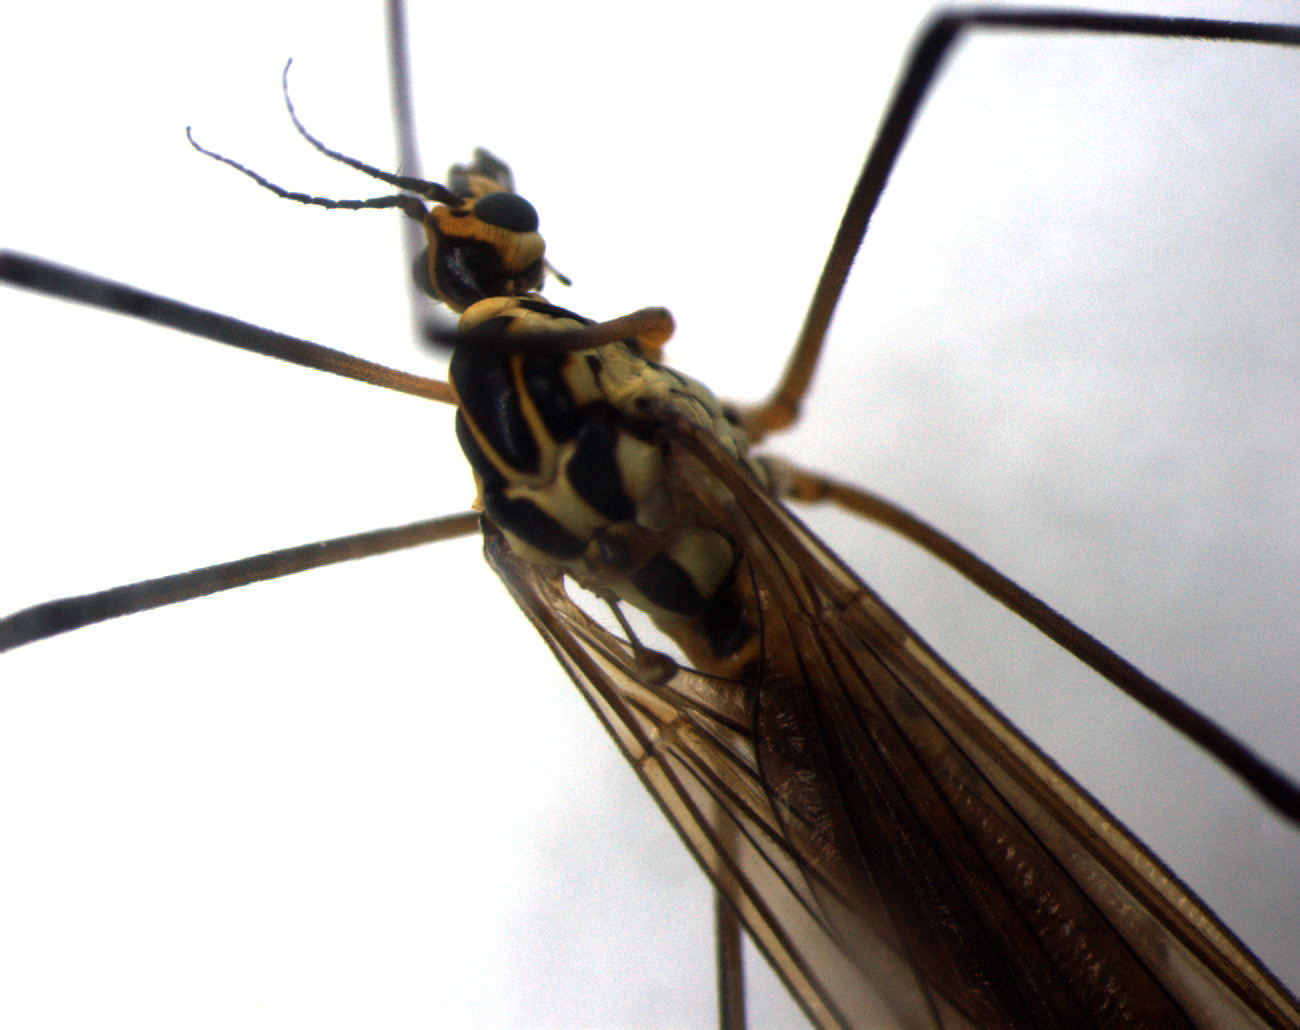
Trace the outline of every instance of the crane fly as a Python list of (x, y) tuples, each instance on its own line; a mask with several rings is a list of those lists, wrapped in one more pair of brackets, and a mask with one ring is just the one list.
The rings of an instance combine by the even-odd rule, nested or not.
[[(320, 644), (321, 641), (316, 640), (318, 641), (315, 641), (317, 645), (321, 645)], [(536, 192), (534, 192), (531, 189), (530, 192), (533, 192), (534, 197), (535, 196), (537, 196)], [(286, 328), (291, 328), (291, 326), (286, 326)], [(552, 218), (552, 221), (554, 221), (554, 218)]]

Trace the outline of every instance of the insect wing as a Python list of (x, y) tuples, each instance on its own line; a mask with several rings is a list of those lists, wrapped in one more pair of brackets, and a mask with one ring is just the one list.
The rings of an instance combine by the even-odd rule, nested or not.
[[(468, 999), (507, 999), (479, 1024), (520, 1025), (534, 1011), (536, 969), (548, 980), (547, 1009), (558, 1022), (596, 1026), (600, 1002), (574, 1003), (589, 990), (611, 999), (609, 1025), (650, 1025), (646, 1011), (613, 1007), (669, 973), (680, 999), (700, 949), (692, 939), (675, 951), (666, 943), (687, 924), (676, 901), (665, 906), (663, 876), (609, 897), (608, 919), (587, 931), (601, 956), (620, 952), (596, 978), (584, 960), (563, 980), (552, 959), (557, 919), (592, 915), (566, 898), (536, 903), (541, 928), (531, 932), (488, 918), (484, 906), (516, 880), (514, 865), (487, 878), (473, 906), (467, 877), (509, 851), (507, 844), (538, 838), (536, 820), (523, 819), (498, 838), (507, 815), (526, 812), (535, 796), (571, 800), (573, 784), (598, 781), (606, 742), (586, 735), (587, 711), (576, 711), (567, 758), (583, 770), (540, 787), (536, 764), (555, 750), (555, 729), (538, 730), (533, 709), (495, 721), (491, 767), (498, 775), (520, 745), (499, 735), (521, 722), (546, 743), (508, 790), (443, 793), (431, 785), (460, 774), (466, 759), (429, 767), (450, 741), (433, 746), (421, 720), (447, 719), (448, 680), (466, 682), (488, 676), (498, 690), (519, 688), (509, 704), (573, 708), (567, 684), (540, 682), (538, 657), (516, 641), (523, 627), (489, 606), (500, 591), (487, 583), (481, 598), (478, 557), (469, 543), (435, 548), (430, 554), (282, 582), (263, 615), (249, 607), (259, 604), (259, 590), (132, 620), (9, 659), (3, 674), (6, 704), (25, 697), (49, 702), (41, 716), (6, 707), (5, 724), (49, 761), (45, 765), (8, 751), (11, 794), (31, 799), (39, 817), (5, 809), (10, 839), (29, 841), (84, 820), (71, 785), (45, 770), (84, 771), (103, 788), (98, 823), (114, 829), (89, 847), (80, 839), (58, 841), (66, 866), (29, 847), (8, 849), (7, 867), (20, 896), (37, 900), (30, 920), (6, 908), (5, 951), (11, 976), (0, 1005), (12, 1025), (32, 1024), (29, 1005), (68, 1015), (80, 1001), (99, 1013), (132, 1000), (138, 1025), (173, 1025), (194, 997), (221, 998), (217, 1013), (251, 1002), (237, 990), (251, 980), (225, 958), (249, 961), (255, 950), (296, 960), (260, 981), (292, 995), (296, 1017), (355, 1024), (362, 1010), (372, 1022), (400, 1025), (396, 1011), (374, 1020), (376, 998), (404, 999), (401, 989), (435, 1000), (448, 1026), (448, 1009)], [(1086, 422), (1100, 464), (1110, 476), (1139, 467), (1141, 495), (1166, 484), (1172, 507), (1156, 512), (1134, 501), (1137, 491), (1098, 488), (1076, 453), (1024, 444), (1035, 434), (1052, 442), (1078, 427), (1030, 424), (1029, 416), (1051, 406), (1049, 386), (1026, 398), (1000, 379), (984, 382), (997, 356), (1016, 361), (984, 321), (973, 326), (973, 341), (953, 331), (974, 309), (1021, 312), (1012, 328), (1038, 352), (1052, 335), (1041, 324), (1085, 326), (1084, 335), (1155, 346), (1146, 326), (1127, 328), (1103, 319), (1125, 297), (1134, 301), (1135, 280), (1176, 291), (1171, 271), (1101, 247), (1147, 224), (1132, 210), (1125, 222), (1101, 221), (1096, 202), (1088, 208), (1096, 234), (1053, 229), (1054, 248), (1076, 241), (1056, 267), (1023, 275), (999, 244), (1026, 256), (1022, 222), (968, 228), (947, 219), (972, 210), (967, 190), (996, 202), (1005, 189), (1026, 226), (1044, 224), (1016, 170), (1049, 185), (1052, 208), (1080, 204), (1065, 188), (1110, 155), (1128, 156), (1127, 133), (1092, 129), (1069, 174), (1034, 162), (1052, 148), (1041, 135), (1074, 107), (1041, 79), (1013, 79), (1038, 114), (1010, 111), (1016, 131), (989, 129), (965, 106), (945, 121), (939, 109), (926, 112), (951, 149), (938, 158), (939, 176), (917, 183), (921, 160), (902, 170), (890, 188), (903, 216), (879, 216), (853, 284), (871, 318), (854, 323), (846, 315), (831, 354), (860, 364), (827, 366), (812, 411), (821, 425), (843, 432), (838, 468), (854, 479), (903, 496), (992, 555), (1001, 568), (1027, 577), (1126, 653), (1182, 689), (1198, 668), (1210, 682), (1194, 697), (1213, 704), (1215, 683), (1237, 687), (1217, 712), (1231, 715), (1258, 746), (1286, 757), (1295, 724), (1294, 582), (1300, 581), (1284, 563), (1266, 580), (1264, 570), (1284, 556), (1265, 550), (1260, 518), (1241, 520), (1258, 496), (1238, 487), (1268, 488), (1285, 501), (1284, 459), (1263, 472), (1250, 454), (1232, 452), (1211, 399), (1237, 383), (1254, 411), (1261, 393), (1293, 382), (1294, 317), (1264, 305), (1254, 281), (1243, 292), (1254, 318), (1236, 336), (1239, 348), (1249, 341), (1281, 340), (1272, 356), (1272, 377), (1248, 382), (1235, 348), (1231, 376), (1211, 369), (1186, 390), (1207, 402), (1174, 424), (1166, 407), (1137, 419), (1162, 426), (1197, 456), (1197, 470), (1178, 476), (1118, 450), (1139, 438), (1129, 423), (1116, 429), (1118, 440), (1094, 435), (1117, 410), (1131, 410), (1129, 393), (1117, 401), (1109, 378), (1069, 390), (1096, 413)], [(72, 26), (59, 8), (23, 5), (13, 11), (23, 49), (7, 67), (12, 96), (6, 243), (340, 347), (362, 347), (369, 358), (400, 364), (409, 360), (398, 264), (370, 259), (391, 251), (392, 221), (318, 217), (208, 169), (184, 144), (182, 128), (191, 121), (210, 143), (232, 147), (293, 182), (343, 194), (356, 183), (340, 169), (336, 178), (291, 133), (273, 94), (284, 58), (294, 54), (303, 114), (333, 141), (381, 158), (389, 144), (364, 132), (382, 126), (382, 76), (359, 63), (382, 47), (374, 21), (318, 18), (319, 9), (302, 3), (224, 4), (219, 10), (133, 2), (80, 11)], [(709, 342), (751, 330), (775, 349), (785, 347), (900, 59), (929, 5), (874, 7), (854, 26), (843, 3), (798, 23), (761, 9), (742, 19), (748, 45), (723, 52), (710, 34), (680, 32), (697, 8), (658, 10), (655, 24), (601, 22), (614, 45), (547, 68), (545, 96), (565, 99), (563, 140), (556, 140), (559, 111), (484, 122), (484, 112), (521, 110), (512, 75), (477, 77), (474, 104), (442, 103), (430, 141), (438, 151), (432, 170), (486, 141), (520, 164), (522, 186), (546, 204), (546, 227), (569, 234), (552, 251), (563, 269), (577, 275), (586, 297), (565, 302), (583, 312), (611, 314), (670, 300), (685, 332), (674, 353), (735, 396), (757, 396), (774, 375), (784, 354), (742, 364), (724, 346), (712, 369)], [(435, 469), (452, 468), (457, 455), (430, 455), (427, 406), (378, 395), (371, 411), (361, 390), (182, 341), (152, 348), (153, 334), (135, 325), (6, 292), (7, 357), (59, 355), (29, 372), (5, 377), (13, 391), (10, 480), (15, 502), (5, 512), (12, 553), (40, 565), (38, 585), (19, 593), (7, 565), (4, 585), (15, 591), (5, 610), (66, 593), (464, 506), (469, 485), (463, 472), (448, 477), (446, 496), (428, 496)], [(1290, 981), (1296, 982), (1294, 834), (1273, 825), (1215, 770), (1190, 785), (1180, 773), (1137, 799), (1125, 788), (1129, 777), (1147, 783), (1121, 756), (1168, 768), (1152, 734), (1113, 736), (1106, 750), (1094, 744), (1116, 728), (1089, 714), (1087, 727), (1034, 726), (1033, 736), (1085, 778), (1089, 761), (1102, 764), (1090, 782)], [(1106, 192), (1145, 203), (1151, 196), (1186, 197), (1177, 181), (1195, 182), (1223, 155), (1279, 154), (1281, 195), (1248, 169), (1224, 173), (1223, 210), (1175, 214), (1188, 236), (1159, 236), (1171, 265), (1232, 270), (1255, 230), (1240, 226), (1230, 202), (1244, 183), (1255, 197), (1272, 196), (1278, 222), (1294, 207), (1282, 146), (1294, 146), (1294, 124), (1256, 127), (1237, 80), (1221, 64), (1218, 50), (1179, 45), (1178, 62), (1206, 60), (1186, 76), (1188, 98), (1171, 99), (1132, 67), (1169, 48), (1133, 46), (1136, 62), (1103, 51), (1060, 73), (1079, 106), (1099, 97), (1168, 112), (1200, 140), (1204, 125), (1186, 114), (1191, 95), (1221, 97), (1241, 137), (1225, 142), (1207, 134), (1197, 166), (1166, 186)], [(737, 296), (753, 280), (750, 262), (720, 288), (712, 248), (683, 246), (675, 232), (669, 253), (648, 246), (686, 201), (664, 195), (672, 188), (699, 194), (693, 177), (667, 173), (675, 164), (714, 154), (718, 167), (733, 169), (728, 188), (749, 187), (733, 211), (757, 211), (772, 179), (756, 171), (785, 169), (788, 155), (820, 155), (825, 198), (801, 196), (799, 217), (784, 221), (781, 232), (806, 278), (739, 311), (719, 296)], [(289, 783), (316, 782), (321, 795), (311, 810), (330, 811), (353, 839), (372, 841), (383, 875), (368, 878), (361, 865), (338, 860), (320, 897), (276, 920), (285, 898), (306, 868), (349, 857), (305, 833), (245, 831), (277, 823), (274, 814), (249, 818), (290, 771)], [(539, 43), (563, 47), (576, 27), (591, 28), (589, 13), (567, 5), (507, 5), (510, 29), (493, 39), (495, 67), (524, 67)], [(973, 465), (964, 448), (947, 461), (936, 453), (935, 440), (952, 441), (952, 423), (918, 427), (885, 400), (922, 394), (925, 408), (949, 412), (983, 439), (986, 426), (1023, 425), (1008, 452)], [(398, 814), (391, 822), (413, 832), (437, 799), (439, 828), (455, 816), (491, 814), (464, 834), (483, 851), (455, 869), (436, 864), (469, 851), (381, 838), (374, 798)], [(400, 925), (322, 932), (315, 919), (360, 894), (339, 885), (380, 880), (400, 889), (391, 910), (406, 913)], [(221, 785), (194, 790), (185, 807), (193, 833), (179, 833), (147, 806), (151, 795), (117, 773), (154, 754), (155, 781)], [(987, 39), (969, 44), (954, 60), (935, 100), (954, 98), (985, 113), (999, 110), (1007, 94), (980, 92), (985, 62), (970, 63), (995, 44)], [(932, 580), (909, 571), (905, 553), (888, 594), (944, 651), (958, 651), (967, 634), (928, 624), (924, 615)], [(446, 79), (445, 10), (415, 33), (417, 68), (434, 69), (420, 97), (438, 95)], [(1202, 2), (1158, 5), (1161, 12), (1284, 19), (1294, 15), (1291, 4)], [(1004, 681), (974, 672), (970, 657), (957, 661), (978, 683), (997, 683), (999, 705), (1020, 643), (1000, 635), (1002, 622), (973, 634), (998, 633), (990, 662), (1004, 669)], [(859, 569), (882, 547), (856, 526), (819, 528)], [(1196, 525), (1223, 528), (1190, 554), (1185, 536), (1187, 495), (1222, 497)], [(1065, 43), (1007, 39), (987, 64), (1015, 67), (1018, 58), (1040, 54), (1051, 65)], [(1256, 51), (1233, 50), (1221, 63), (1240, 66), (1274, 97), (1287, 87)], [(394, 755), (393, 725), (408, 726), (412, 759), (399, 771), (376, 759), (340, 765), (372, 740), (380, 757)], [(723, 78), (745, 85), (742, 117), (719, 120), (716, 106), (699, 101)], [(1094, 502), (1083, 515), (1088, 529), (1056, 539), (1029, 526), (1078, 527), (1080, 502), (1063, 500), (1064, 512), (1039, 503), (1078, 485)], [(1000, 270), (996, 287), (949, 272), (948, 239), (969, 255), (970, 264)], [(160, 856), (203, 891), (158, 891), (158, 872), (137, 854)], [(957, 403), (935, 381), (959, 383), (961, 397), (996, 390), (1013, 408), (994, 412)], [(301, 704), (321, 712), (323, 699), (338, 700), (338, 729), (303, 731)], [(547, 939), (502, 973), (483, 957), (503, 954), (502, 942)], [(500, 624), (489, 657), (458, 643), (460, 633)], [(943, 371), (933, 378), (910, 367), (881, 369), (881, 352), (914, 349), (916, 365)], [(634, 238), (648, 245), (628, 248), (610, 216), (635, 199)], [(285, 417), (310, 431), (313, 446), (276, 449)], [(232, 437), (231, 398), (239, 397), (243, 426), (263, 412), (252, 444)], [(51, 537), (52, 512), (96, 510), (96, 530), (70, 522)], [(580, 870), (600, 866), (602, 885), (619, 875), (609, 851), (592, 860), (584, 839)], [(1287, 396), (1266, 410), (1276, 415), (1274, 440), (1288, 454)], [(210, 428), (211, 452), (180, 432), (182, 415)], [(310, 699), (281, 701), (270, 692), (294, 679), (310, 684)], [(1095, 266), (1124, 270), (1122, 290), (1085, 279)], [(629, 65), (675, 68), (673, 90), (660, 77), (621, 74)], [(1027, 494), (1021, 479), (1037, 481), (1045, 466), (1064, 470), (1049, 489)], [(256, 651), (274, 657), (252, 682), (239, 652)], [(804, 444), (803, 456), (821, 461), (835, 445), (826, 433)], [(172, 511), (182, 476), (198, 481), (192, 506)], [(942, 298), (925, 293), (919, 301), (897, 283), (943, 282)], [(926, 325), (952, 352), (915, 347), (916, 331)], [(233, 738), (215, 720), (207, 698), (226, 698)], [(255, 767), (242, 732), (265, 740), (266, 768)], [(1074, 339), (1063, 332), (1061, 365), (1074, 370), (1081, 360)], [(1237, 453), (1230, 482), (1198, 479)], [(790, 74), (772, 74), (772, 53), (800, 55)], [(161, 437), (184, 452), (171, 461), (143, 445)], [(339, 519), (339, 505), (353, 497), (372, 501), (367, 510)], [(549, 851), (539, 890), (564, 880)], [(645, 126), (663, 126), (655, 145), (668, 148), (647, 160)], [(365, 940), (365, 948), (339, 954), (319, 950), (329, 942)], [(196, 553), (163, 551), (164, 537), (182, 535)], [(239, 844), (252, 857), (232, 859), (207, 837)], [(139, 438), (121, 434), (124, 413), (141, 414)], [(218, 366), (242, 362), (230, 385), (215, 385)], [(348, 740), (316, 753), (290, 750), (306, 742)], [(1115, 91), (1082, 73), (1109, 74), (1129, 86)], [(445, 617), (426, 607), (456, 585)], [(657, 832), (658, 812), (631, 833), (640, 839)], [(977, 607), (952, 598), (938, 603), (941, 614)], [(1027, 137), (1032, 153), (1007, 153), (1007, 140)], [(264, 481), (245, 480), (255, 458), (268, 467)], [(939, 209), (935, 186), (963, 188)], [(137, 704), (121, 679), (152, 688)], [(563, 208), (566, 178), (584, 202)], [(234, 793), (230, 771), (237, 766), (251, 785)], [(953, 132), (964, 124), (987, 135), (976, 142)], [(1163, 138), (1151, 147), (1169, 167), (1171, 148)], [(477, 726), (469, 700), (455, 725)], [(67, 199), (85, 196), (92, 159), (94, 204)], [(178, 381), (203, 383), (193, 394), (167, 388)], [(111, 569), (85, 574), (96, 558), (115, 560)], [(1231, 328), (1222, 295), (1206, 296)], [(57, 986), (72, 979), (93, 989), (74, 994)], [(359, 712), (374, 712), (374, 725), (358, 732)], [(608, 174), (575, 178), (573, 168), (600, 168)], [(988, 523), (967, 523), (966, 512), (986, 510)], [(874, 254), (899, 277), (877, 276)], [(468, 911), (456, 924), (443, 898)], [(719, 229), (740, 232), (740, 222), (719, 217)], [(18, 502), (19, 489), (43, 501), (36, 506)], [(1098, 511), (1116, 520), (1092, 532)], [(195, 712), (177, 717), (182, 701), (196, 700)], [(417, 965), (433, 936), (435, 959)], [(861, 411), (884, 412), (866, 429)], [(846, 384), (877, 384), (867, 397)], [(588, 209), (599, 225), (574, 224)], [(301, 470), (309, 456), (319, 456), (321, 468)], [(673, 1013), (663, 1023), (701, 1023)], [(119, 812), (106, 799), (139, 804)], [(42, 667), (25, 676), (14, 661)], [(617, 260), (586, 259), (595, 252), (619, 255)], [(428, 694), (430, 712), (410, 707)], [(178, 740), (177, 729), (194, 725), (195, 734)], [(609, 89), (583, 89), (582, 82), (602, 81)], [(1168, 293), (1172, 304), (1197, 288)], [(18, 519), (19, 508), (33, 512), (31, 525)], [(184, 998), (162, 1016), (162, 1001)], [(53, 898), (67, 919), (51, 918)], [(85, 727), (84, 737), (70, 737), (69, 726)], [(312, 483), (342, 485), (308, 493)], [(180, 854), (179, 842), (204, 842)]]
[[(822, 919), (768, 801), (755, 760), (751, 730), (733, 699), (734, 687), (688, 668), (680, 668), (664, 683), (648, 682), (629, 645), (600, 625), (565, 593), (562, 579), (545, 575), (536, 566), (517, 560), (499, 534), (489, 528), (485, 549), (487, 559), (584, 695), (642, 781), (712, 880), (743, 916), (750, 933), (814, 1022), (821, 1026), (853, 1025), (836, 1000), (855, 996), (858, 1009), (866, 1002), (858, 976)], [(888, 1010), (877, 1002), (872, 1015), (887, 1021)]]
[(785, 509), (747, 479), (716, 443), (692, 431), (673, 432), (678, 479), (736, 527), (760, 603), (764, 656), (751, 681), (740, 683), (682, 667), (658, 683), (626, 643), (602, 628), (566, 596), (561, 580), (516, 560), (498, 535), (488, 534), (487, 557), (589, 701), (641, 778), (815, 1023), (826, 1026), (881, 1025), (880, 997), (905, 1027), (1093, 1025), (1111, 1005), (1142, 1025), (1289, 1027), (1300, 1018), (1292, 999), (1162, 864), (981, 698)]

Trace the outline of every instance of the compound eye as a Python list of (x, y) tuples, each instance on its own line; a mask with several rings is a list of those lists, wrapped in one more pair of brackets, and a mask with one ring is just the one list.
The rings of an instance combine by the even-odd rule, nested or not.
[(524, 198), (516, 194), (504, 192), (494, 192), (485, 195), (475, 201), (472, 207), (474, 216), (486, 224), (512, 232), (529, 233), (537, 231), (539, 224), (539, 217), (534, 207)]

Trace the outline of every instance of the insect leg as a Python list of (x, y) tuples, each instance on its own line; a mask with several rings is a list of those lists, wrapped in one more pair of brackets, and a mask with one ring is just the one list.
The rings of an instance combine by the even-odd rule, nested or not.
[(0, 618), (0, 652), (109, 619), (132, 614), (356, 558), (370, 557), (422, 544), (436, 542), (475, 533), (480, 519), (476, 513), (469, 512), (292, 547), (173, 575), (121, 586), (89, 594), (43, 603)]
[(1046, 635), (1198, 745), (1247, 782), (1270, 807), (1292, 822), (1300, 823), (1300, 788), (1212, 721), (1174, 695), (1109, 648), (950, 537), (880, 495), (782, 462), (769, 462), (777, 472), (776, 481), (783, 495), (802, 502), (829, 502), (890, 529), (928, 551)]
[[(0, 619), (0, 651), (106, 620), (353, 558), (366, 557), (476, 532), (479, 518), (472, 512), (315, 542), (182, 573), (36, 605)], [(64, 299), (143, 319), (148, 322), (310, 368), (436, 400), (451, 402), (450, 388), (444, 383), (405, 373), (328, 348), (151, 293), (20, 254), (0, 252), (0, 281)]]
[(280, 360), (449, 404), (456, 403), (446, 383), (398, 371), (332, 349), (223, 315), (26, 255), (0, 251), (0, 282), (137, 318), (162, 326)]
[(744, 1030), (746, 1023), (744, 975), (741, 926), (735, 911), (722, 893), (717, 892), (714, 899), (716, 955), (720, 1030)]
[[(414, 101), (410, 73), (409, 44), (404, 0), (385, 0), (385, 17), (387, 34), (389, 87), (392, 118), (398, 142), (397, 168), (412, 178), (422, 179), (420, 153), (415, 124)], [(429, 329), (445, 327), (449, 320), (432, 311), (428, 299), (413, 277), (406, 277), (406, 288), (414, 340), (423, 338)], [(410, 219), (400, 219), (400, 228), (405, 267), (413, 267), (426, 244), (423, 228)]]
[(924, 100), (952, 46), (971, 28), (1001, 28), (1034, 31), (1078, 31), (1117, 35), (1135, 35), (1169, 39), (1184, 38), (1300, 46), (1300, 28), (1214, 20), (1064, 11), (963, 11), (936, 15), (914, 46), (852, 192), (791, 355), (779, 383), (765, 402), (744, 412), (745, 425), (753, 442), (793, 424), (812, 379), (826, 334), (855, 257), (866, 234), (867, 228)]

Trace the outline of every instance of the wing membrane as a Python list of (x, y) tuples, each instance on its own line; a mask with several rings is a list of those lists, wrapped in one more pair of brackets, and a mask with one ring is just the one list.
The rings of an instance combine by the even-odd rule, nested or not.
[(682, 837), (816, 1025), (935, 1027), (1296, 1027), (1300, 1008), (1238, 941), (1156, 858), (968, 686), (790, 513), (770, 497), (708, 435), (681, 427), (668, 433), (672, 473), (739, 543), (762, 633), (761, 660), (738, 679), (680, 666), (667, 677), (650, 676), (631, 645), (600, 626), (567, 596), (562, 577), (517, 559), (500, 536), (487, 526), (487, 558), (569, 673)]

